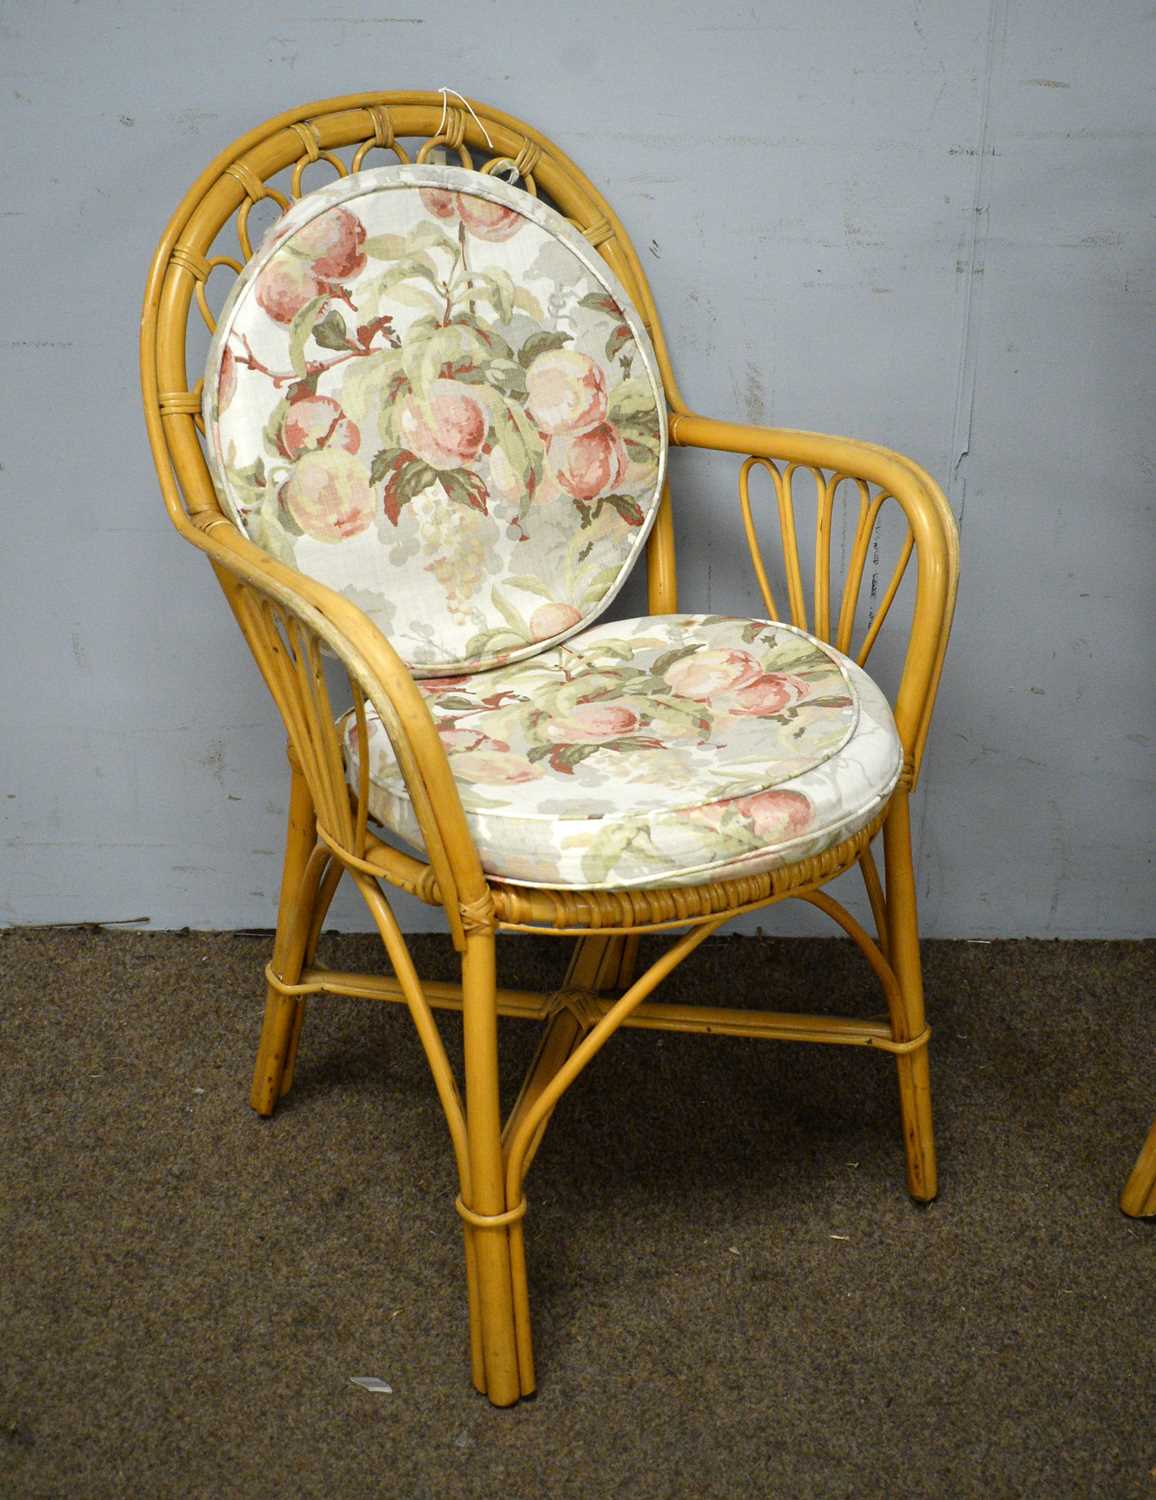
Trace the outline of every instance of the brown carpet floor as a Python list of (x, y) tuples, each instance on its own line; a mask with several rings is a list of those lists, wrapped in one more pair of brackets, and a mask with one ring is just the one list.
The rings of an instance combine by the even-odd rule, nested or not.
[[(1156, 1496), (1156, 1224), (1124, 1218), (1115, 1203), (1156, 1104), (1156, 943), (928, 943), (926, 950), (943, 1194), (921, 1211), (904, 1194), (891, 1061), (859, 1050), (623, 1033), (561, 1106), (530, 1178), (528, 1226), (540, 1386), (538, 1399), (501, 1414), (472, 1392), (467, 1376), (463, 1266), (449, 1151), (414, 1035), (399, 1009), (344, 999), (313, 1004), (296, 1089), (272, 1122), (259, 1121), (245, 1105), (267, 941), (242, 935), (16, 931), (0, 934), (0, 1214), (0, 1494), (27, 1497), (661, 1497)], [(800, 1009), (879, 1009), (865, 965), (845, 943), (724, 938), (710, 941), (667, 986), (669, 997), (744, 1004), (797, 993)], [(511, 938), (502, 963), (508, 984), (543, 986), (560, 972), (562, 945)], [(326, 937), (326, 959), (356, 968), (376, 961), (368, 938)], [(527, 1057), (534, 1027), (505, 1022), (510, 1082)], [(414, 940), (429, 975), (453, 971), (444, 940)], [(385, 1378), (393, 1394), (369, 1394), (349, 1383), (354, 1374)]]

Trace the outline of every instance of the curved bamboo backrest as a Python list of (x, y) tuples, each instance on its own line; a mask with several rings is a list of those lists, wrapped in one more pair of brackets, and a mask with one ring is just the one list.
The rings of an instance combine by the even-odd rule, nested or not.
[[(672, 410), (683, 411), (650, 290), (636, 253), (614, 211), (576, 165), (540, 132), (499, 110), (472, 100), (473, 116), (466, 108), (448, 107), (441, 92), (382, 92), (347, 96), (302, 106), (255, 128), (221, 153), (190, 189), (173, 217), (155, 257), (147, 289), (142, 326), (142, 376), (149, 434), (171, 520), (182, 532), (222, 515), (201, 446), (200, 379), (190, 387), (188, 345), (193, 303), (210, 330), (214, 322), (205, 288), (210, 275), (226, 271), (237, 275), (253, 252), (249, 223), (253, 204), (270, 198), (282, 209), (308, 189), (303, 182), (305, 171), (346, 173), (382, 163), (378, 150), (402, 160), (427, 160), (434, 147), (444, 148), (452, 160), (484, 170), (515, 170), (528, 188), (548, 198), (599, 251), (626, 288), (653, 341)], [(648, 545), (652, 609), (675, 609), (672, 524), (667, 494)], [(288, 171), (287, 192), (269, 181)], [(220, 243), (231, 219), (236, 240)]]

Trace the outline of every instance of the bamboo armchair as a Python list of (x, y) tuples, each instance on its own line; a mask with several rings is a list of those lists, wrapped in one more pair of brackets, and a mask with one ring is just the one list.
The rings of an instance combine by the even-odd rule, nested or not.
[[(285, 721), (291, 774), (284, 873), (251, 1103), (267, 1116), (292, 1084), (307, 997), (324, 993), (402, 1002), (413, 1016), (448, 1127), (461, 1185), (456, 1207), (464, 1228), (473, 1383), (497, 1405), (509, 1405), (535, 1390), (525, 1249), (525, 1176), (560, 1096), (621, 1026), (848, 1045), (889, 1053), (896, 1060), (908, 1190), (919, 1201), (936, 1196), (936, 1173), (909, 816), (950, 629), (957, 575), (957, 537), (952, 515), (938, 487), (916, 464), (886, 449), (846, 438), (731, 424), (692, 414), (679, 392), (645, 276), (620, 220), (580, 170), (538, 131), (489, 106), (449, 110), (438, 93), (399, 92), (358, 95), (306, 105), (259, 126), (224, 151), (191, 187), (163, 236), (149, 276), (140, 338), (146, 423), (168, 513), (180, 535), (206, 554)], [(355, 603), (258, 548), (223, 511), (205, 459), (200, 384), (190, 384), (186, 338), (194, 306), (213, 325), (204, 284), (221, 267), (237, 273), (253, 254), (248, 217), (255, 202), (300, 196), (304, 170), (360, 171), (375, 147), (407, 160), (406, 141), (455, 152), (463, 163), (504, 159), (580, 229), (620, 280), (651, 335), (665, 391), (671, 444), (740, 456), (739, 497), (769, 620), (780, 619), (758, 545), (751, 478), (763, 474), (775, 492), (791, 622), (849, 654), (873, 535), (884, 504), (898, 506), (907, 526), (899, 560), (857, 653), (860, 663), (869, 655), (910, 564), (914, 565), (912, 620), (893, 714), (903, 753), (898, 784), (869, 822), (834, 847), (759, 873), (625, 889), (558, 889), (504, 882), (484, 871), (454, 775), (422, 691), (392, 644)], [(822, 910), (862, 950), (884, 993), (887, 1021), (695, 1007), (649, 999), (660, 982), (729, 918), (794, 897)], [(383, 941), (391, 974), (334, 972), (317, 965), (314, 948), (335, 889), (344, 875), (359, 888)], [(424, 856), (397, 848), (370, 828), (366, 721), (371, 712), (385, 725), (421, 832)], [(577, 939), (564, 988), (556, 995), (511, 991), (496, 982), (495, 938), (501, 932), (532, 932)], [(421, 982), (384, 890), (390, 885), (444, 911), (461, 963), (461, 985)], [(499, 1015), (541, 1020), (542, 1041), (511, 1114), (501, 1119), (498, 1090)], [(666, 488), (645, 548), (649, 611), (663, 617), (678, 609), (672, 500)], [(351, 790), (322, 654), (336, 658), (348, 679), (354, 707), (346, 726), (361, 751)], [(794, 484), (802, 476), (813, 487), (816, 543), (810, 615), (795, 522)], [(833, 618), (830, 547), (835, 507), (849, 496), (856, 508), (846, 580)], [(856, 865), (862, 874), (877, 930), (873, 936), (822, 887)], [(437, 1028), (437, 1009), (460, 1010), (465, 1032), (461, 1083)], [(677, 933), (666, 953), (639, 976), (635, 972), (640, 934)], [(216, 243), (233, 220), (241, 258)], [(881, 831), (886, 881), (877, 873), (870, 846)]]

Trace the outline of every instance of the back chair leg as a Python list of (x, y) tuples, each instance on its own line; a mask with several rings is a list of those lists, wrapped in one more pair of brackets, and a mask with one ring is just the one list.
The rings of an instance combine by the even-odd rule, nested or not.
[[(302, 771), (291, 754), (292, 773), (286, 846), (272, 963), (273, 972), (285, 983), (295, 984), (304, 962), (312, 928), (322, 861), (312, 859), (317, 850), (314, 804)], [(278, 1099), (288, 1088), (304, 1013), (304, 1000), (284, 995), (271, 984), (267, 990), (266, 1008), (249, 1100), (253, 1109), (262, 1116), (272, 1115)]]
[[(926, 1030), (915, 884), (911, 851), (908, 791), (901, 789), (893, 798), (883, 829), (886, 872), (886, 898), (889, 958), (900, 989), (901, 1011), (892, 1020), (894, 1040), (906, 1043), (920, 1037)], [(937, 1170), (931, 1110), (930, 1075), (927, 1045), (922, 1045), (909, 1053), (897, 1055), (901, 1118), (906, 1157), (908, 1190), (916, 1201), (929, 1202), (937, 1195)]]

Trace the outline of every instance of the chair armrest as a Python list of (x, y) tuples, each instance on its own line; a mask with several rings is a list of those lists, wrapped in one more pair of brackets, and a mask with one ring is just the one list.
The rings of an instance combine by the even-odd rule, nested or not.
[[(692, 414), (674, 413), (670, 420), (670, 440), (676, 445), (743, 454), (756, 461), (815, 472), (828, 519), (836, 490), (846, 480), (876, 488), (877, 503), (891, 497), (905, 513), (916, 561), (916, 594), (906, 654), (893, 708), (905, 755), (904, 780), (912, 788), (917, 780), (952, 622), (959, 570), (958, 529), (947, 500), (934, 480), (916, 462), (887, 448), (849, 438), (803, 431), (734, 424)], [(748, 520), (748, 536), (755, 565), (766, 595), (765, 576)], [(784, 548), (793, 547), (793, 537), (784, 536)], [(889, 606), (892, 593), (883, 602)]]
[[(350, 811), (342, 753), (320, 668), (319, 645), (324, 645), (341, 661), (353, 686), (373, 705), (386, 729), (406, 784), (456, 944), (463, 942), (462, 907), (489, 903), (489, 890), (449, 763), (426, 701), (410, 671), (375, 624), (348, 599), (263, 552), (223, 516), (205, 513), (180, 525), (181, 534), (207, 554), (279, 708), (317, 808), (319, 826), (358, 862), (365, 862), (365, 798), (362, 794), (356, 818)], [(296, 661), (285, 660), (286, 619), (294, 621), (289, 644)], [(269, 603), (281, 618), (271, 623)], [(362, 744), (362, 767), (367, 768), (367, 750)]]

